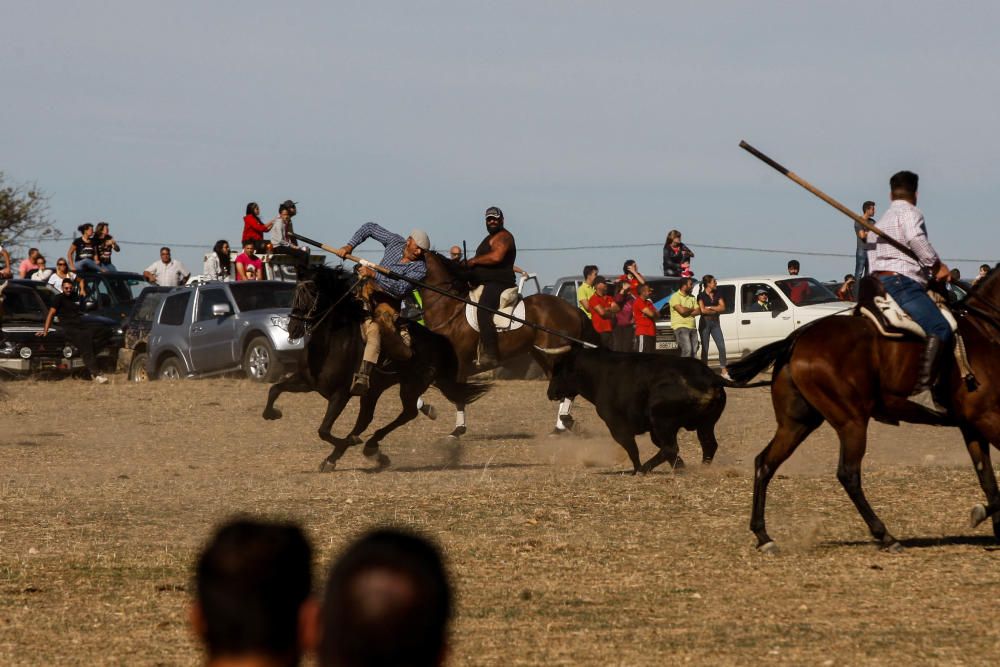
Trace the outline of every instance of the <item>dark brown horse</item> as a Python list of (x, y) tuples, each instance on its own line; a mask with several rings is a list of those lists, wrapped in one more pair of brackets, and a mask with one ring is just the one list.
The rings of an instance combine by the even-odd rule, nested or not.
[(751, 526), (761, 551), (772, 551), (775, 545), (765, 530), (765, 503), (768, 484), (778, 468), (815, 429), (828, 420), (840, 439), (840, 457), (837, 476), (878, 543), (885, 549), (898, 550), (902, 548), (875, 513), (861, 490), (861, 463), (866, 450), (868, 424), (871, 419), (891, 423), (908, 422), (960, 427), (987, 502), (973, 507), (971, 524), (975, 526), (992, 516), (994, 533), (1000, 540), (1000, 495), (990, 457), (989, 444), (1000, 445), (1000, 272), (994, 272), (954, 307), (978, 388), (964, 381), (951, 354), (942, 365), (936, 395), (949, 414), (938, 419), (906, 400), (915, 382), (922, 341), (907, 339), (890, 340), (878, 334), (874, 325), (865, 318), (836, 316), (820, 320), (728, 367), (732, 380), (745, 382), (773, 363), (772, 401), (777, 421), (776, 434), (756, 458)]
[[(475, 364), (480, 334), (467, 323), (464, 303), (422, 287), (420, 293), (427, 327), (449, 339), (459, 359), (461, 380), (479, 371)], [(582, 311), (560, 298), (550, 295), (533, 295), (526, 298), (524, 319), (588, 342), (595, 338), (592, 329)], [(569, 340), (525, 325), (518, 329), (499, 333), (499, 356), (501, 363), (526, 354), (531, 354), (547, 374), (551, 373), (553, 362), (559, 351), (569, 351)], [(427, 268), (426, 283), (466, 298), (469, 290), (456, 263), (434, 252), (425, 253)], [(464, 404), (456, 403), (457, 414), (456, 427), (451, 436), (457, 437), (465, 433)], [(568, 425), (571, 401), (567, 399), (561, 406), (558, 419)]]

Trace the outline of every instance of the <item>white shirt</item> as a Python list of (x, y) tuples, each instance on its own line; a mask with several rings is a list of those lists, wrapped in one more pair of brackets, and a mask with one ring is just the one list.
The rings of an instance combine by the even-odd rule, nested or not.
[(938, 254), (931, 245), (927, 237), (924, 217), (919, 208), (904, 200), (895, 200), (875, 225), (890, 237), (910, 248), (920, 260), (919, 263), (892, 246), (881, 237), (874, 234), (868, 234), (868, 259), (871, 272), (882, 271), (892, 271), (908, 277), (922, 285), (926, 285), (927, 281), (922, 272), (922, 267), (930, 267), (939, 262)]
[(35, 281), (42, 282), (49, 282), (51, 276), (55, 274), (55, 270), (48, 268), (44, 269), (40, 269), (36, 270), (34, 274), (32, 274), (31, 279)]
[(273, 246), (286, 245), (295, 245), (288, 236), (291, 226), (291, 218), (287, 223), (279, 216), (275, 219), (271, 231), (270, 229), (271, 242)]
[(178, 286), (183, 285), (189, 273), (182, 263), (177, 260), (172, 259), (170, 263), (166, 264), (159, 260), (150, 265), (145, 271), (151, 274), (156, 278), (156, 284), (162, 286)]
[[(53, 272), (49, 278), (47, 282), (61, 292), (62, 290), (61, 286), (64, 279), (64, 277), (59, 276), (57, 272)], [(70, 270), (65, 278), (75, 281), (76, 279), (76, 274)]]

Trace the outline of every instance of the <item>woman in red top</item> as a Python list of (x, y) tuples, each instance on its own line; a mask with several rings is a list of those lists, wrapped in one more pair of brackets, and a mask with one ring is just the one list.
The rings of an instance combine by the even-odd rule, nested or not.
[(250, 201), (246, 208), (246, 214), (244, 218), (244, 229), (241, 241), (241, 245), (245, 245), (247, 240), (253, 240), (256, 252), (266, 252), (264, 237), (264, 233), (270, 231), (274, 223), (273, 219), (266, 224), (261, 221), (259, 204)]
[(636, 290), (640, 284), (644, 284), (646, 282), (643, 275), (639, 271), (635, 259), (628, 259), (623, 266), (623, 274), (618, 277), (618, 282), (628, 282), (631, 286), (633, 290), (633, 294), (637, 293)]
[(642, 283), (638, 289), (638, 295), (632, 305), (635, 324), (636, 351), (644, 353), (655, 352), (655, 342), (656, 336), (655, 321), (658, 313), (649, 298), (651, 290), (648, 284)]
[(595, 294), (590, 297), (589, 302), (593, 326), (599, 337), (601, 345), (606, 348), (610, 347), (613, 325), (613, 317), (618, 308), (612, 297), (607, 294), (607, 283), (605, 279), (599, 276), (594, 281)]

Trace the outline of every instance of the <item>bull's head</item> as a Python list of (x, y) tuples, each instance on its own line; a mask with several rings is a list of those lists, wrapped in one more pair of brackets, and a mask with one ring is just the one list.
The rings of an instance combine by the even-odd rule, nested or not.
[(579, 351), (576, 347), (558, 356), (553, 366), (551, 374), (547, 393), (549, 400), (559, 400), (575, 398), (580, 393), (579, 384), (579, 379), (576, 369), (576, 358)]

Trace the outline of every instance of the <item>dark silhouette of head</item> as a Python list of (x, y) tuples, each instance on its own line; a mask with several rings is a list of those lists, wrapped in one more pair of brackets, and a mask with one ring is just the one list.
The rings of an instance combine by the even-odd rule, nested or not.
[(915, 203), (919, 182), (919, 176), (913, 172), (907, 171), (900, 171), (893, 175), (890, 180), (890, 185), (891, 197), (893, 200), (902, 199)]
[(439, 550), (425, 539), (410, 533), (381, 528), (364, 536), (346, 550), (331, 568), (323, 603), (323, 634), (318, 657), (321, 667), (361, 667), (379, 665), (431, 666), (442, 664), (446, 651), (448, 623), (451, 615), (452, 595)]
[(273, 523), (247, 519), (237, 519), (222, 526), (210, 540), (197, 561), (195, 573), (196, 598), (192, 610), (192, 623), (204, 644), (210, 660), (264, 656), (278, 664), (297, 665), (302, 654), (314, 644), (316, 605), (312, 599), (311, 548), (301, 529), (291, 523)]

